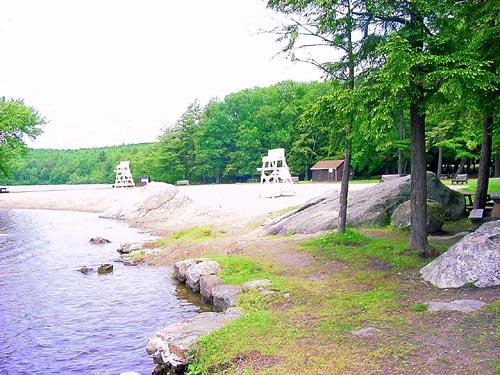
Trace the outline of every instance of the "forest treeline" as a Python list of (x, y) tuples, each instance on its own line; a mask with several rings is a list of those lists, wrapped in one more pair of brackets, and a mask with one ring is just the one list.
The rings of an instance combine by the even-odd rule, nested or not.
[[(244, 181), (256, 175), (261, 159), (268, 149), (281, 147), (285, 148), (292, 173), (303, 179), (310, 178), (309, 168), (320, 159), (342, 159), (345, 138), (343, 132), (344, 124), (332, 114), (319, 116), (313, 111), (319, 102), (340, 88), (332, 81), (303, 83), (286, 81), (268, 87), (247, 89), (210, 101), (204, 108), (195, 100), (173, 126), (167, 127), (158, 141), (153, 143), (72, 150), (33, 149), (24, 158), (13, 160), (10, 174), (0, 178), (2, 184), (57, 184), (112, 183), (114, 179), (114, 168), (122, 160), (130, 160), (133, 176), (148, 175), (154, 180), (173, 183), (181, 179), (187, 179), (194, 183), (229, 182)], [(409, 149), (408, 112), (394, 112), (383, 132), (376, 132), (369, 125), (370, 118), (366, 108), (360, 106), (359, 113), (366, 116), (367, 127), (361, 127), (353, 137), (353, 169), (355, 177), (365, 177), (398, 172), (398, 156), (404, 172), (408, 173)], [(442, 151), (443, 164), (452, 172), (460, 166), (474, 165), (479, 156), (481, 136), (481, 123), (472, 116), (462, 117), (454, 122), (452, 116), (436, 109), (429, 113), (427, 130), (428, 148), (428, 162), (432, 170), (436, 169), (439, 147)]]

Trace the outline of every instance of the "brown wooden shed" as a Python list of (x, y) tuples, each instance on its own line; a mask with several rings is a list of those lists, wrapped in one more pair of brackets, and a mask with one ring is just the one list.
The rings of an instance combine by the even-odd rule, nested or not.
[(320, 160), (311, 168), (312, 176), (312, 180), (316, 182), (332, 182), (341, 181), (342, 177), (344, 160)]

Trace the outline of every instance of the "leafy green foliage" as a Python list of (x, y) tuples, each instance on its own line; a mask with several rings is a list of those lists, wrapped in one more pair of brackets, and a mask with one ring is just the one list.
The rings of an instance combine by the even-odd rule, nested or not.
[(42, 125), (46, 122), (38, 113), (35, 109), (24, 104), (23, 100), (8, 100), (4, 97), (0, 97), (0, 176), (10, 175), (12, 168), (11, 164), (12, 160), (18, 156), (26, 153), (25, 137), (34, 138), (42, 132)]

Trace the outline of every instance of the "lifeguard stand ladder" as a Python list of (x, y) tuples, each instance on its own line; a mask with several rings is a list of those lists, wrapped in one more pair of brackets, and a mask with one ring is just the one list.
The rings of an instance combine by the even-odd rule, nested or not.
[(132, 175), (130, 170), (129, 161), (121, 161), (117, 166), (115, 170), (116, 175), (115, 179), (115, 183), (113, 185), (114, 189), (115, 188), (134, 187), (135, 186)]
[(261, 185), (261, 190), (260, 197), (273, 197), (295, 195), (295, 192), (293, 187), (293, 183), (285, 157), (285, 149), (281, 148), (275, 149), (268, 150), (268, 155), (263, 157), (262, 158), (262, 167), (257, 169), (257, 170), (261, 172), (261, 177), (260, 181)]

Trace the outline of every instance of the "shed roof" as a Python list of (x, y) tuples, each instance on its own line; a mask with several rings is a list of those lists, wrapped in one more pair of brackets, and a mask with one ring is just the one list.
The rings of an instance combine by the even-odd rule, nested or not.
[(311, 170), (315, 170), (330, 169), (330, 168), (334, 169), (338, 169), (344, 162), (344, 160), (319, 160), (312, 168), (311, 166)]

